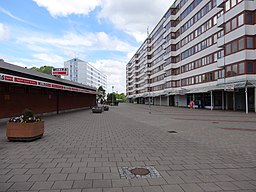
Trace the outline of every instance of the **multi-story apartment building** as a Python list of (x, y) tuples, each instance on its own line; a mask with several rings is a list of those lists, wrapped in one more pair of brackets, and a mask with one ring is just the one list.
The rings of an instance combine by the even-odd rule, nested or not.
[(102, 86), (106, 91), (107, 87), (107, 76), (91, 65), (87, 62), (81, 60), (77, 58), (74, 58), (70, 60), (65, 62), (64, 63), (64, 67), (67, 68), (68, 68), (68, 76), (64, 76), (64, 80), (65, 79), (72, 81), (73, 81), (91, 86), (98, 88), (100, 86)]
[(127, 86), (127, 98), (128, 102), (132, 102), (146, 104), (151, 103), (155, 105), (178, 106), (186, 107), (193, 100), (196, 106), (204, 108), (233, 110), (256, 111), (256, 0), (176, 0), (159, 22), (126, 66)]

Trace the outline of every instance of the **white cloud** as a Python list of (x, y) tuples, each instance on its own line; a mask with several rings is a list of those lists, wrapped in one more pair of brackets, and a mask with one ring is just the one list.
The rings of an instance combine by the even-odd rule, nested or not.
[(159, 0), (157, 1), (139, 0), (103, 0), (101, 13), (100, 11), (99, 15), (99, 19), (103, 19), (105, 18), (109, 20), (114, 24), (116, 28), (122, 30), (128, 34), (133, 36), (139, 43), (145, 40), (147, 32), (147, 28), (149, 27), (150, 31), (154, 28), (164, 14), (171, 5), (174, 0)]
[(114, 91), (118, 91), (118, 93), (126, 93), (125, 84), (126, 86), (126, 75), (125, 77), (126, 71), (126, 63), (124, 62), (119, 61), (115, 60), (110, 60), (99, 60), (93, 63), (89, 63), (92, 65), (103, 73), (107, 75), (107, 91), (108, 93), (112, 92), (112, 86), (114, 86)]
[(97, 33), (86, 33), (81, 35), (79, 34), (72, 33), (68, 33), (60, 37), (54, 37), (46, 35), (42, 35), (44, 34), (34, 36), (32, 35), (28, 37), (28, 36), (19, 37), (17, 38), (18, 42), (23, 43), (24, 43), (30, 48), (35, 51), (37, 51), (41, 49), (45, 46), (46, 47), (52, 46), (66, 51), (71, 51), (80, 53), (85, 51), (86, 50), (103, 50), (116, 51), (125, 52), (136, 49), (130, 45), (130, 44), (118, 39), (118, 38), (111, 36), (110, 36), (104, 32), (99, 32)]
[(54, 54), (38, 53), (40, 54), (37, 54), (31, 55), (38, 60), (40, 60), (43, 64), (43, 62), (47, 63), (43, 65), (48, 65), (50, 62), (50, 65), (53, 65), (55, 67), (63, 67), (63, 63), (65, 60), (66, 59), (58, 55)]
[(60, 16), (67, 16), (73, 14), (89, 15), (88, 14), (89, 12), (93, 10), (98, 6), (100, 5), (101, 1), (102, 0), (32, 0), (37, 3), (37, 5), (41, 7), (45, 7), (48, 11), (53, 17)]
[(0, 24), (0, 41), (8, 40), (10, 35), (9, 28), (5, 25), (1, 23)]

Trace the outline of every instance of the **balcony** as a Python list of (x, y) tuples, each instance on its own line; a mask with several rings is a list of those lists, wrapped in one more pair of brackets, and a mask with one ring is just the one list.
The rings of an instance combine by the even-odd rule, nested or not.
[(220, 8), (224, 8), (225, 0), (217, 0), (217, 7)]
[(223, 28), (224, 26), (225, 21), (224, 20), (224, 14), (220, 16), (217, 20), (217, 27)]
[(224, 36), (220, 37), (217, 41), (218, 48), (219, 46), (220, 48), (224, 46), (225, 42), (224, 40)]
[(224, 68), (225, 64), (224, 59), (224, 57), (220, 58), (217, 60), (217, 67), (220, 68)]

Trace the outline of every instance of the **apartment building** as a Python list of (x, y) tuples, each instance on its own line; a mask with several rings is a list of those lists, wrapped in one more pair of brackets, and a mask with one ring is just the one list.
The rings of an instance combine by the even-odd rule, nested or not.
[(142, 104), (149, 104), (170, 106), (187, 107), (190, 101), (194, 101), (196, 107), (213, 109), (234, 110), (242, 110), (247, 112), (251, 111), (256, 112), (256, 0), (176, 0), (159, 22), (128, 63), (126, 67), (127, 87), (127, 101)]
[(107, 76), (101, 72), (97, 69), (87, 62), (81, 60), (77, 58), (74, 58), (70, 60), (65, 62), (64, 63), (64, 67), (67, 68), (68, 68), (69, 74), (68, 72), (68, 76), (64, 76), (64, 79), (80, 83), (94, 87), (99, 88), (97, 87), (102, 86), (106, 91), (107, 87)]

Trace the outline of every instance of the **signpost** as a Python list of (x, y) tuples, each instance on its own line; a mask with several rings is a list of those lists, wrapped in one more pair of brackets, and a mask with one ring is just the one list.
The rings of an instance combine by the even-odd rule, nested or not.
[(68, 75), (68, 68), (52, 68), (52, 75)]

